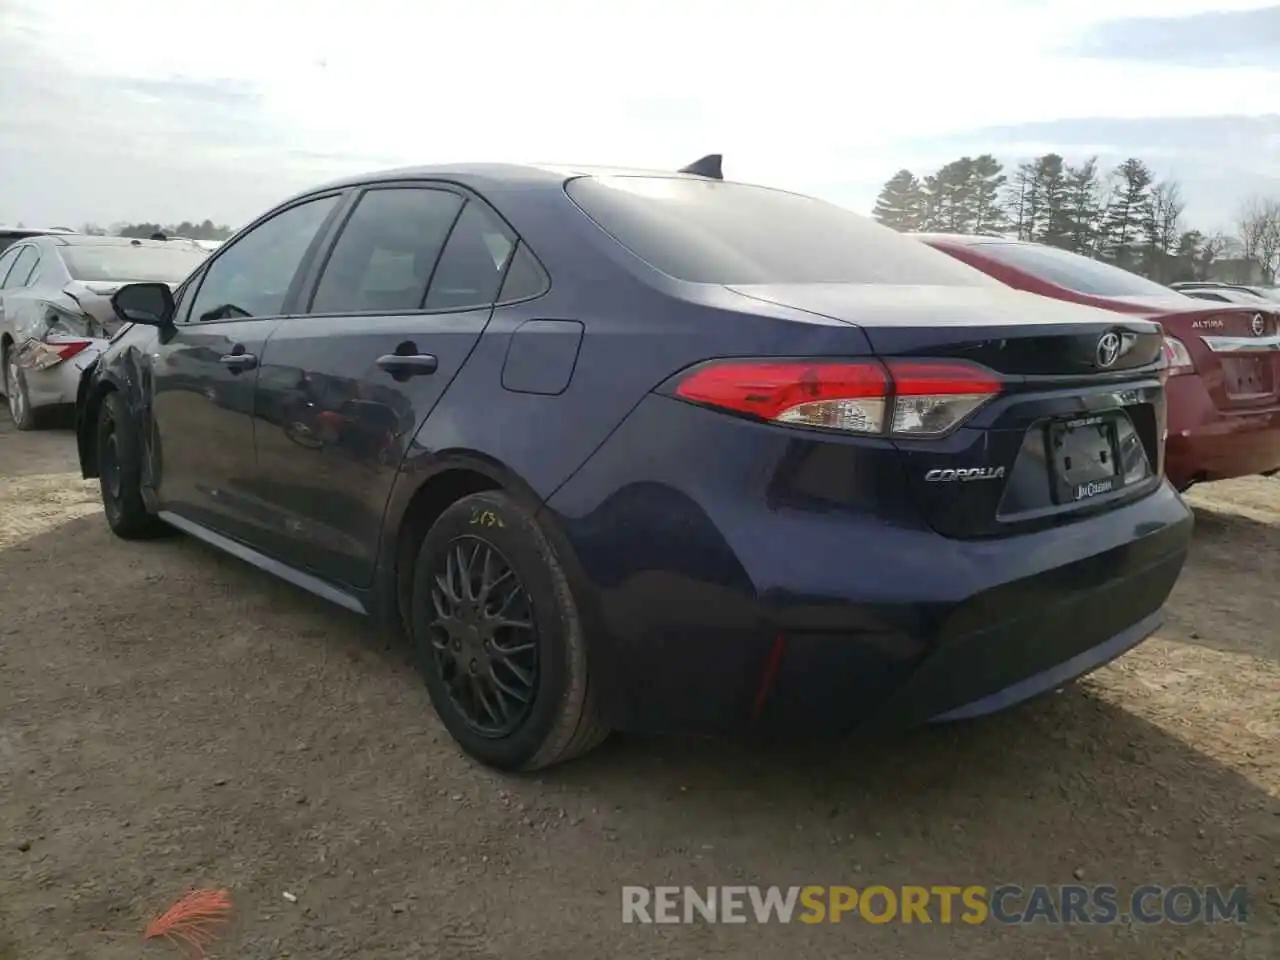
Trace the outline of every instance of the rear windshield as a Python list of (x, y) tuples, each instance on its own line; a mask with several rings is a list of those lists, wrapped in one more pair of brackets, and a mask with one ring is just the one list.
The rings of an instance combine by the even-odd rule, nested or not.
[(653, 176), (613, 176), (575, 178), (565, 187), (572, 200), (602, 228), (636, 256), (669, 276), (688, 281), (719, 284), (835, 283), (966, 286), (984, 286), (996, 283), (980, 272), (917, 241), (835, 205), (796, 194), (744, 184)]
[(1115, 266), (1100, 262), (1072, 252), (1042, 245), (1009, 243), (982, 243), (978, 249), (983, 255), (1062, 287), (1083, 294), (1107, 297), (1153, 297), (1168, 298), (1178, 292)]
[(147, 281), (173, 283), (183, 280), (208, 256), (208, 252), (185, 244), (169, 246), (103, 245), (65, 245), (60, 252), (73, 279), (84, 281)]

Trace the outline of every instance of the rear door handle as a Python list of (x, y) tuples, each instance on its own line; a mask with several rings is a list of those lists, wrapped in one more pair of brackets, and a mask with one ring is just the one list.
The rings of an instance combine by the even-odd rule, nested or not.
[(220, 358), (221, 363), (228, 367), (233, 373), (254, 369), (257, 365), (257, 356), (245, 353), (232, 353), (224, 355)]
[(436, 356), (425, 354), (412, 354), (408, 355), (390, 354), (377, 358), (376, 365), (381, 369), (394, 375), (402, 376), (429, 375), (435, 373), (438, 368), (438, 360)]

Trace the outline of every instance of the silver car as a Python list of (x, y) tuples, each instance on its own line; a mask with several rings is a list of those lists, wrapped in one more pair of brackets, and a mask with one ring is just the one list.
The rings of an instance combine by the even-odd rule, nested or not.
[(23, 238), (0, 253), (0, 387), (7, 398), (10, 415), (19, 430), (38, 428), (48, 412), (74, 404), (81, 371), (94, 359), (120, 326), (111, 309), (110, 297), (123, 283), (154, 280), (176, 286), (209, 255), (195, 244), (61, 233)]

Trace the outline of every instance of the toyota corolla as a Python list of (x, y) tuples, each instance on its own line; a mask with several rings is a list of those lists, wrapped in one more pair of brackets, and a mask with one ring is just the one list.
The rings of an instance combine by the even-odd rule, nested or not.
[(1192, 516), (1162, 476), (1165, 424), (1162, 337), (1157, 323), (1018, 292), (939, 252), (836, 206), (801, 195), (724, 180), (714, 156), (677, 173), (490, 165), (411, 169), (344, 180), (297, 196), (260, 217), (223, 246), (175, 293), (163, 284), (135, 284), (114, 294), (125, 328), (81, 382), (78, 437), (83, 475), (99, 478), (108, 525), (123, 539), (181, 531), (408, 636), (439, 718), (467, 753), (499, 768), (535, 769), (587, 751), (610, 730), (838, 732), (887, 729), (978, 716), (1054, 689), (1118, 656), (1155, 631), (1188, 549)]

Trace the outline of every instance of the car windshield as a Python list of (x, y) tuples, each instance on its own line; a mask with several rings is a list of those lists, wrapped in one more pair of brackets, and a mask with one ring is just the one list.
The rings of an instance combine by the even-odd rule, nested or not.
[(208, 256), (208, 252), (185, 244), (172, 246), (87, 244), (63, 246), (60, 252), (73, 279), (84, 281), (147, 281), (173, 283), (183, 280)]
[(1150, 297), (1168, 299), (1179, 292), (1117, 267), (1072, 252), (1040, 244), (991, 242), (981, 244), (978, 249), (983, 255), (1047, 281), (1078, 293), (1103, 297)]
[(565, 188), (570, 197), (598, 225), (639, 258), (667, 275), (686, 281), (723, 284), (836, 283), (967, 286), (995, 285), (987, 276), (919, 242), (833, 204), (797, 194), (737, 183), (658, 176), (594, 176), (572, 179)]

